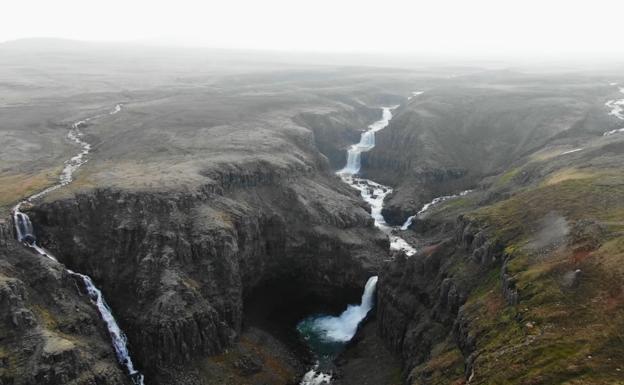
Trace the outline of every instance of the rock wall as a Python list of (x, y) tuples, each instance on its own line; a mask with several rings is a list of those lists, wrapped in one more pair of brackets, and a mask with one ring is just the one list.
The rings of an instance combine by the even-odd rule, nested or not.
[(502, 265), (502, 247), (487, 236), (487, 231), (475, 222), (460, 216), (444, 241), (425, 247), (418, 253), (410, 258), (398, 255), (396, 259), (385, 266), (380, 276), (378, 287), (377, 314), (380, 335), (395, 352), (400, 355), (404, 363), (404, 376), (408, 383), (427, 384), (421, 377), (422, 373), (416, 368), (430, 358), (435, 346), (450, 340), (462, 351), (466, 368), (466, 378), (470, 374), (472, 355), (475, 348), (474, 338), (469, 332), (469, 320), (463, 315), (462, 306), (472, 291), (491, 269)]
[(30, 252), (14, 240), (11, 224), (7, 221), (0, 221), (0, 339), (3, 343), (0, 349), (0, 385), (21, 385), (40, 384), (44, 385), (73, 384), (105, 385), (130, 384), (129, 378), (118, 364), (106, 329), (96, 309), (90, 302), (82, 286), (57, 263)]
[(154, 192), (99, 189), (38, 206), (30, 213), (43, 244), (71, 268), (90, 274), (103, 290), (121, 325), (129, 337), (131, 351), (150, 381), (168, 377), (198, 357), (220, 353), (234, 342), (241, 331), (244, 316), (243, 299), (256, 288), (271, 282), (294, 281), (298, 290), (326, 302), (346, 299), (335, 293), (358, 293), (368, 277), (377, 272), (388, 250), (387, 239), (372, 226), (372, 220), (360, 205), (357, 195), (343, 185), (337, 178), (314, 172), (268, 173), (236, 175), (233, 168), (222, 178), (210, 178), (221, 182), (193, 192)]

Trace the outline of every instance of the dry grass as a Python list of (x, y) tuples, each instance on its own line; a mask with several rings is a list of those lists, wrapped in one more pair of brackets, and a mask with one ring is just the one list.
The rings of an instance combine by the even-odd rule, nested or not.
[(56, 167), (39, 171), (37, 174), (32, 174), (4, 175), (0, 176), (0, 209), (4, 209), (8, 208), (13, 204), (50, 186), (58, 181), (58, 177), (61, 171), (62, 167)]
[(576, 179), (584, 179), (594, 177), (597, 175), (591, 172), (583, 171), (573, 168), (567, 168), (558, 171), (549, 176), (545, 181), (544, 184), (548, 186), (553, 185), (560, 183), (564, 181)]

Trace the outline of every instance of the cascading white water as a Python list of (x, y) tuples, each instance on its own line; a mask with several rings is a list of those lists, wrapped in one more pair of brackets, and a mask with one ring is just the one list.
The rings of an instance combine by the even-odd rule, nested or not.
[[(614, 99), (606, 102), (605, 105), (612, 110), (608, 114), (614, 116), (617, 118), (624, 121), (624, 99)], [(624, 132), (624, 128), (618, 128), (620, 129), (615, 129), (604, 133), (603, 136), (608, 136), (622, 132)], [(619, 88), (620, 93), (624, 93), (624, 86)]]
[(414, 219), (423, 214), (430, 208), (435, 205), (442, 202), (452, 199), (464, 196), (471, 192), (473, 190), (465, 190), (458, 194), (438, 197), (433, 199), (431, 202), (424, 204), (422, 208), (415, 215), (408, 217), (404, 224), (399, 228), (403, 231), (407, 230), (412, 223)]
[(82, 279), (91, 300), (96, 306), (108, 329), (112, 342), (113, 347), (118, 360), (126, 369), (132, 381), (137, 385), (144, 385), (144, 376), (138, 371), (135, 368), (127, 346), (127, 338), (125, 334), (118, 325), (100, 290), (94, 284), (89, 276), (75, 272), (71, 270), (67, 269), (69, 273)]
[(369, 129), (361, 134), (360, 142), (351, 146), (347, 152), (347, 162), (345, 166), (339, 173), (348, 174), (353, 175), (359, 173), (361, 166), (361, 154), (374, 148), (375, 144), (375, 132), (379, 131), (387, 126), (392, 117), (392, 110), (398, 106), (394, 106), (392, 107), (383, 107), (382, 112), (382, 119), (373, 123), (374, 124), (369, 125)]
[(300, 322), (297, 326), (298, 331), (301, 333), (315, 351), (320, 355), (319, 360), (323, 360), (324, 362), (319, 362), (310, 370), (306, 373), (300, 383), (300, 385), (314, 385), (329, 384), (332, 378), (331, 374), (325, 373), (319, 369), (321, 363), (325, 364), (341, 351), (345, 343), (353, 338), (361, 321), (365, 318), (374, 305), (374, 295), (378, 277), (374, 276), (368, 279), (359, 305), (349, 305), (345, 311), (338, 316), (329, 316), (325, 315), (308, 317)]
[(307, 319), (301, 322), (311, 322), (310, 328), (323, 340), (330, 342), (347, 342), (351, 340), (356, 333), (358, 325), (366, 316), (373, 306), (374, 294), (378, 277), (373, 275), (367, 282), (359, 305), (349, 305), (343, 313), (338, 316), (320, 316)]
[[(397, 106), (382, 108), (382, 118), (369, 126), (369, 130), (362, 134), (360, 142), (354, 145), (348, 150), (347, 163), (345, 167), (337, 172), (343, 181), (352, 187), (360, 191), (362, 198), (371, 205), (371, 215), (375, 222), (375, 226), (379, 228), (389, 236), (391, 249), (405, 252), (409, 256), (416, 254), (416, 249), (411, 246), (407, 241), (395, 234), (395, 229), (387, 224), (381, 213), (383, 209), (384, 200), (386, 196), (392, 192), (392, 188), (380, 184), (364, 178), (359, 178), (354, 175), (359, 173), (361, 166), (360, 160), (362, 152), (371, 150), (375, 145), (375, 133), (388, 126), (389, 123), (392, 118), (392, 112)], [(414, 91), (413, 97), (423, 93)]]
[[(366, 282), (360, 305), (349, 305), (345, 311), (338, 316), (329, 316), (325, 315), (308, 317), (299, 323), (297, 327), (299, 332), (307, 341), (319, 360), (316, 365), (305, 374), (299, 385), (322, 385), (331, 383), (332, 374), (324, 373), (321, 364), (331, 361), (335, 356), (355, 334), (360, 323), (372, 308), (377, 281), (377, 276), (373, 276)], [(347, 163), (344, 168), (337, 172), (343, 181), (360, 192), (362, 197), (371, 207), (371, 214), (377, 227), (389, 235), (391, 250), (402, 250), (409, 256), (415, 254), (416, 250), (404, 240), (393, 233), (394, 229), (387, 224), (382, 214), (383, 205), (385, 197), (392, 192), (391, 188), (367, 179), (356, 177), (361, 167), (361, 153), (372, 149), (375, 145), (375, 132), (387, 127), (392, 117), (392, 110), (399, 106), (382, 108), (382, 118), (370, 125), (368, 130), (361, 135), (360, 142), (351, 146), (347, 152)], [(414, 91), (413, 96), (421, 94)]]
[[(90, 120), (103, 116), (102, 114), (74, 123), (68, 135), (69, 139), (81, 146), (82, 151), (67, 161), (59, 177), (59, 183), (31, 196), (14, 207), (13, 212), (13, 218), (18, 241), (33, 249), (39, 254), (58, 263), (57, 259), (49, 252), (37, 244), (32, 223), (29, 216), (20, 211), (23, 205), (72, 182), (74, 172), (87, 161), (85, 157), (91, 149), (91, 145), (81, 139), (83, 135), (80, 128)], [(90, 299), (96, 307), (108, 330), (117, 359), (125, 369), (135, 385), (144, 385), (144, 376), (135, 369), (127, 347), (127, 338), (118, 325), (100, 290), (94, 284), (89, 276), (66, 269), (68, 273), (81, 279), (84, 284)], [(121, 111), (121, 104), (119, 104), (108, 114), (113, 115)]]

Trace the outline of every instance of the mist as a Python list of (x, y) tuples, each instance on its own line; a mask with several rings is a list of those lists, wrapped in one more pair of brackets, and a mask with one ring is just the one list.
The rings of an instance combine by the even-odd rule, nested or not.
[(4, 19), (0, 26), (0, 42), (35, 37), (48, 37), (92, 41), (123, 42), (157, 45), (308, 52), (361, 53), (498, 58), (523, 58), (527, 56), (553, 60), (565, 55), (571, 57), (613, 58), (621, 56), (624, 49), (616, 40), (620, 32), (620, 18), (624, 11), (624, 3), (608, 0), (569, 2), (558, 0), (545, 2), (536, 0), (509, 3), (492, 0), (463, 1), (455, 0), (433, 1), (333, 1), (297, 2), (281, 0), (258, 2), (245, 0), (200, 2), (184, 0), (174, 2), (141, 0), (130, 2), (119, 0), (88, 2), (76, 0), (62, 0), (54, 2), (32, 0), (3, 4)]

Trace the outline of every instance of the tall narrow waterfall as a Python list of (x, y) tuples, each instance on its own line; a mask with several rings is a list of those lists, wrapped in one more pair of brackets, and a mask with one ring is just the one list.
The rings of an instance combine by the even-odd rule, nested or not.
[[(75, 156), (65, 162), (65, 166), (62, 171), (58, 183), (32, 196), (16, 205), (13, 210), (13, 220), (18, 241), (33, 249), (40, 255), (59, 263), (57, 259), (49, 252), (37, 244), (33, 225), (29, 217), (21, 211), (23, 205), (43, 196), (48, 193), (72, 182), (74, 172), (86, 162), (85, 156), (90, 152), (91, 145), (81, 139), (83, 134), (80, 130), (88, 121), (105, 115), (101, 114), (91, 118), (74, 123), (68, 135), (69, 139), (80, 146), (82, 150)], [(116, 356), (119, 362), (125, 369), (135, 385), (144, 385), (144, 376), (135, 369), (127, 345), (127, 337), (118, 325), (100, 290), (94, 284), (89, 276), (66, 269), (68, 273), (80, 279), (83, 283), (91, 301), (96, 307), (108, 330)], [(121, 111), (122, 104), (118, 104), (109, 114), (114, 115)]]

